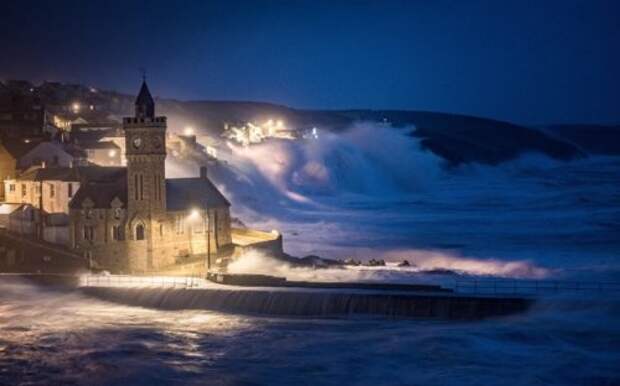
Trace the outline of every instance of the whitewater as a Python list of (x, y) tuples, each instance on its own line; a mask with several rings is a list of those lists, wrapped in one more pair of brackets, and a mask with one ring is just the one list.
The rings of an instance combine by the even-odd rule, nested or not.
[[(564, 162), (533, 153), (500, 165), (446, 165), (410, 135), (413, 128), (397, 129), (366, 122), (341, 133), (320, 132), (319, 138), (300, 141), (274, 140), (246, 148), (231, 144), (220, 165), (209, 168), (209, 175), (231, 201), (234, 216), (251, 227), (282, 232), (286, 252), (296, 256), (316, 255), (327, 258), (386, 259), (389, 267), (315, 270), (295, 268), (263, 254), (250, 253), (231, 267), (234, 272), (258, 271), (307, 280), (350, 280), (416, 282), (429, 278), (421, 270), (445, 268), (467, 278), (620, 281), (620, 157), (593, 157)], [(561, 294), (544, 296), (525, 314), (476, 322), (449, 322), (358, 318), (301, 319), (260, 317), (207, 311), (166, 311), (121, 305), (90, 298), (79, 292), (55, 291), (15, 279), (2, 278), (0, 284), (0, 385), (317, 385), (620, 385), (620, 293)], [(194, 175), (197, 165), (169, 160), (167, 173), (171, 176)], [(402, 269), (393, 265), (405, 258), (415, 266)]]

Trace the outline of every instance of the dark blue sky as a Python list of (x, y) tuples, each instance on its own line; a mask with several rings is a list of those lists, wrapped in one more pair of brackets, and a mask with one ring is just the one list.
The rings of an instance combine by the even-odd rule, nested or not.
[(146, 66), (152, 91), (157, 95), (182, 99), (260, 100), (307, 108), (374, 108), (415, 109), (466, 113), (526, 123), (569, 122), (620, 122), (620, 1), (524, 1), (278, 1), (90, 1), (13, 1), (3, 4), (0, 26), (0, 78), (27, 78), (39, 81), (46, 79), (76, 82), (133, 93), (139, 88), (139, 67)]

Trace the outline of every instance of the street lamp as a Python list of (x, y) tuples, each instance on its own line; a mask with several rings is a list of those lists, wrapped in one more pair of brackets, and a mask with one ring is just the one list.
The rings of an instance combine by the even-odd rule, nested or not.
[[(210, 235), (210, 229), (209, 212), (208, 208), (203, 212), (203, 216), (200, 217), (201, 211), (198, 209), (192, 209), (189, 214), (188, 219), (193, 222), (197, 221), (202, 217), (203, 225), (203, 229), (204, 227), (206, 235), (207, 267), (207, 274), (211, 269), (211, 258)], [(191, 231), (189, 236), (191, 237)], [(190, 242), (191, 244), (191, 238)]]

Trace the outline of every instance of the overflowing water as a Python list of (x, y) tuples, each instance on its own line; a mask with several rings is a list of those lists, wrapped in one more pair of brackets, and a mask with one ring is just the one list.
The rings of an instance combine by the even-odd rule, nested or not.
[(115, 305), (70, 292), (51, 292), (25, 283), (3, 281), (0, 285), (0, 385), (274, 385), (307, 384), (344, 385), (395, 385), (425, 384), (458, 385), (500, 384), (505, 385), (616, 385), (620, 380), (617, 366), (620, 361), (620, 301), (616, 298), (551, 298), (542, 300), (528, 313), (507, 318), (471, 323), (400, 320), (276, 319), (249, 317), (205, 311), (162, 311)]
[[(407, 132), (365, 124), (341, 134), (319, 133), (319, 138), (305, 141), (274, 140), (246, 148), (232, 146), (225, 165), (210, 169), (210, 175), (233, 203), (233, 214), (250, 226), (283, 232), (287, 252), (300, 256), (315, 254), (325, 257), (382, 258), (392, 263), (407, 259), (415, 266), (313, 270), (297, 268), (256, 253), (250, 253), (230, 268), (237, 272), (279, 273), (300, 280), (367, 280), (411, 283), (425, 279), (418, 272), (441, 267), (463, 275), (510, 278), (620, 281), (620, 158), (592, 157), (563, 163), (534, 154), (498, 166), (468, 165), (448, 169), (439, 158), (422, 150)], [(614, 292), (554, 295), (541, 298), (529, 312), (514, 316), (469, 323), (409, 320), (264, 318), (197, 310), (165, 311), (107, 303), (76, 292), (56, 292), (19, 281), (0, 278), (0, 385), (200, 385), (288, 385), (292, 384), (361, 385), (620, 385), (620, 294)], [(169, 165), (176, 175), (196, 168), (178, 165)]]

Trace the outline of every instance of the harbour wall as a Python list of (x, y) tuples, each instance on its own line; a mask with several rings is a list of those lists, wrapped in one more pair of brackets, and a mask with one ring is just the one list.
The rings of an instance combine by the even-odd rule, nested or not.
[(339, 291), (327, 290), (306, 290), (298, 289), (276, 290), (267, 288), (245, 289), (222, 289), (200, 288), (185, 289), (175, 288), (129, 288), (107, 287), (81, 287), (84, 294), (104, 300), (129, 305), (168, 310), (192, 309), (267, 316), (294, 317), (344, 317), (367, 316), (395, 318), (411, 318), (457, 320), (474, 320), (513, 314), (526, 311), (533, 303), (533, 299), (524, 297), (496, 297), (447, 294), (408, 293), (354, 290)]

